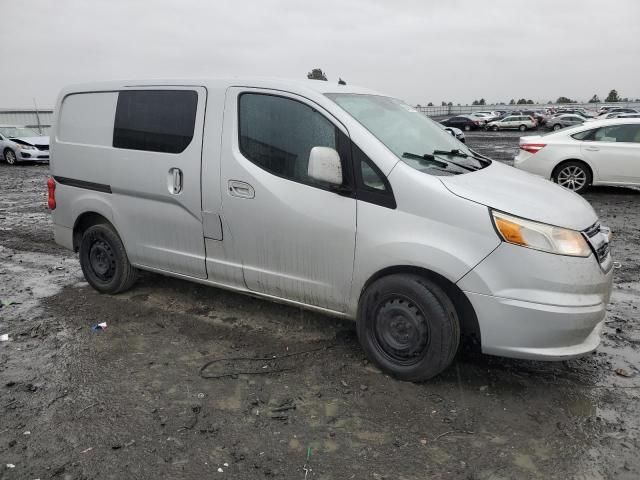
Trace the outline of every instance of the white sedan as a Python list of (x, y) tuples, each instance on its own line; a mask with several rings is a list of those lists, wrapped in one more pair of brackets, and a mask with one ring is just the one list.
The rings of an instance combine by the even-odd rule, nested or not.
[(640, 186), (640, 118), (617, 118), (608, 120), (597, 120), (544, 135), (520, 137), (519, 152), (514, 161), (515, 167), (552, 180), (562, 186), (579, 193), (583, 192), (591, 185)]

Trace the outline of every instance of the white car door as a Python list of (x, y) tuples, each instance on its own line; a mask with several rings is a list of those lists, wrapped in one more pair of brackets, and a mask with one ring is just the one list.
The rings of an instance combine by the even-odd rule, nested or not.
[(222, 211), (223, 223), (232, 239), (233, 261), (242, 264), (245, 283), (249, 290), (341, 312), (346, 311), (353, 273), (356, 227), (356, 200), (347, 188), (333, 189), (310, 178), (307, 171), (310, 149), (316, 146), (332, 147), (338, 151), (342, 159), (345, 179), (349, 179), (348, 150), (349, 141), (346, 130), (318, 105), (304, 98), (285, 92), (246, 88), (229, 88), (226, 98), (222, 155)]
[(599, 180), (604, 183), (619, 184), (640, 184), (640, 124), (622, 124), (603, 127), (596, 129), (591, 137), (592, 140), (585, 139), (581, 146), (583, 156), (594, 165), (598, 172)]

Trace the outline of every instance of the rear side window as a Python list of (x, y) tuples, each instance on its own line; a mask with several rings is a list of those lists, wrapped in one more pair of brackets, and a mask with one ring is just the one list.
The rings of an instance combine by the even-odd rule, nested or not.
[(593, 130), (588, 130), (576, 133), (571, 137), (577, 140), (584, 140), (586, 141), (593, 140), (594, 134), (596, 130), (592, 129)]
[(197, 103), (197, 92), (188, 90), (129, 90), (119, 92), (116, 110), (112, 146), (118, 148), (177, 154), (184, 151), (190, 143), (193, 137), (196, 117)]
[(311, 149), (317, 145), (337, 149), (337, 128), (320, 113), (304, 103), (284, 97), (265, 94), (243, 93), (239, 100), (239, 139), (240, 149), (245, 158), (269, 172), (281, 177), (302, 183), (317, 183), (308, 177), (308, 162)]

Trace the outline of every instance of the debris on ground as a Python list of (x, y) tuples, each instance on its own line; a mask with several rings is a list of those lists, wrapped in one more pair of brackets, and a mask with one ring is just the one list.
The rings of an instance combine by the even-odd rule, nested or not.
[(616, 374), (623, 377), (629, 378), (633, 376), (633, 374), (627, 370), (623, 368), (617, 368), (615, 371)]
[(94, 331), (102, 331), (106, 329), (107, 328), (107, 324), (106, 322), (102, 322), (92, 326), (91, 329)]
[(10, 341), (9, 340), (9, 335), (7, 334), (1, 334), (0, 337), (0, 342)]
[(0, 301), (0, 308), (7, 307), (13, 305), (19, 305), (22, 303), (20, 302), (16, 302), (12, 300), (4, 300)]

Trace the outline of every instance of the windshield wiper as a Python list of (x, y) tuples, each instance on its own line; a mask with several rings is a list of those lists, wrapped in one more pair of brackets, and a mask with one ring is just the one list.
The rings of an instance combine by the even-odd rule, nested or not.
[[(476, 152), (471, 150), (472, 154), (470, 155), (457, 149), (454, 149), (449, 151), (440, 150), (436, 150), (432, 153), (435, 155), (444, 155), (455, 156), (463, 158), (472, 158), (476, 160), (482, 164), (486, 166), (491, 164), (491, 160)], [(474, 169), (477, 170), (478, 168)]]
[(437, 160), (433, 155), (427, 154), (420, 155), (418, 154), (408, 152), (404, 152), (402, 155), (403, 158), (408, 158), (427, 162), (435, 165), (441, 168), (448, 168), (448, 163), (443, 161)]
[[(439, 150), (433, 150), (433, 156), (454, 156), (462, 158), (475, 158), (457, 149), (453, 149), (449, 151)], [(459, 167), (460, 168), (470, 171), (475, 171), (480, 169), (480, 167), (476, 167), (468, 165), (464, 165), (448, 159), (446, 161)]]

